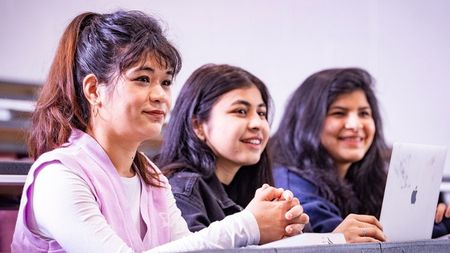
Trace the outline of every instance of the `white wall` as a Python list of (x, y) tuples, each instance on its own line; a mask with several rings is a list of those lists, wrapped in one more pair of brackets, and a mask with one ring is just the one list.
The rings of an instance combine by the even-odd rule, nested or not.
[[(236, 1), (225, 0), (165, 1), (133, 0), (107, 1), (70, 1), (46, 0), (36, 1), (14, 0), (0, 0), (0, 79), (42, 83), (48, 70), (59, 38), (64, 28), (74, 16), (84, 11), (110, 12), (119, 8), (141, 10), (159, 17), (164, 21), (169, 36), (182, 53), (184, 66), (177, 80), (175, 95), (191, 71), (207, 62), (226, 63), (240, 66), (252, 72), (268, 84), (276, 105), (276, 112), (273, 129), (278, 126), (287, 97), (307, 76), (323, 68), (353, 66), (364, 67), (375, 76), (385, 124), (385, 132), (389, 142), (399, 141), (447, 145), (450, 149), (450, 1), (444, 0), (335, 0), (258, 0)], [(447, 160), (446, 173), (450, 176), (450, 151)]]

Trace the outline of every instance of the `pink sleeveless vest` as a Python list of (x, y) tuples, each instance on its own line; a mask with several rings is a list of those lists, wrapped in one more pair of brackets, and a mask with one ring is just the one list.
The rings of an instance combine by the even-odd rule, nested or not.
[[(168, 209), (165, 192), (168, 188), (158, 188), (149, 186), (141, 179), (141, 215), (147, 227), (147, 232), (143, 240), (133, 225), (129, 209), (123, 192), (120, 177), (108, 156), (101, 147), (92, 137), (78, 129), (74, 129), (67, 143), (56, 149), (40, 156), (30, 169), (23, 191), (13, 241), (11, 246), (12, 252), (65, 252), (57, 241), (45, 239), (32, 232), (28, 222), (31, 216), (32, 208), (31, 198), (33, 193), (34, 181), (39, 172), (44, 169), (46, 164), (53, 161), (58, 161), (78, 174), (87, 183), (99, 205), (100, 210), (109, 224), (122, 240), (131, 248), (138, 252), (149, 249), (168, 242), (170, 235), (168, 223)], [(167, 179), (162, 175), (160, 180), (167, 184)], [(159, 171), (155, 165), (151, 163), (153, 167)]]

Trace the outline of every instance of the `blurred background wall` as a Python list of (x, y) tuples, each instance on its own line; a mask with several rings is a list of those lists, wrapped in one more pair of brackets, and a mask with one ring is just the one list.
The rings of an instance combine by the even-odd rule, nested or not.
[[(169, 37), (182, 53), (183, 67), (174, 87), (174, 100), (182, 84), (193, 70), (206, 63), (226, 63), (240, 66), (260, 77), (269, 87), (275, 103), (276, 111), (271, 130), (276, 129), (283, 113), (285, 102), (292, 91), (309, 75), (324, 68), (353, 66), (365, 68), (375, 77), (377, 92), (381, 104), (385, 127), (385, 134), (390, 144), (396, 141), (435, 144), (450, 146), (450, 0), (291, 0), (244, 0), (240, 1), (222, 0), (169, 0), (165, 1), (137, 0), (87, 0), (69, 1), (47, 0), (36, 1), (16, 0), (0, 0), (0, 81), (41, 84), (46, 76), (59, 39), (65, 27), (74, 16), (85, 11), (108, 12), (120, 9), (137, 9), (156, 16), (161, 20)], [(445, 173), (450, 176), (450, 152), (448, 153)], [(0, 100), (0, 110), (5, 103)]]

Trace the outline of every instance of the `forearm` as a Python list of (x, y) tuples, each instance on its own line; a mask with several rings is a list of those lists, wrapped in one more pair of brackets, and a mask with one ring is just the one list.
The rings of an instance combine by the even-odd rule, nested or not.
[(256, 220), (251, 212), (244, 210), (244, 211), (228, 216), (221, 221), (211, 223), (210, 226), (200, 231), (182, 238), (160, 246), (145, 252), (179, 252), (203, 249), (221, 249), (242, 247), (259, 243), (259, 229)]

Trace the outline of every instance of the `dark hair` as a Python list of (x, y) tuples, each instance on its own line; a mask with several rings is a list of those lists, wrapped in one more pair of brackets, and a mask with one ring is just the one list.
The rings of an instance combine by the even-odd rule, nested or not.
[[(32, 158), (36, 159), (42, 154), (60, 146), (67, 141), (72, 129), (77, 128), (86, 131), (90, 116), (90, 106), (83, 93), (82, 86), (83, 78), (90, 73), (94, 74), (99, 82), (109, 84), (128, 69), (146, 58), (149, 54), (155, 57), (161, 66), (173, 68), (174, 74), (178, 73), (181, 67), (181, 58), (178, 52), (164, 36), (161, 28), (155, 19), (139, 11), (119, 11), (109, 14), (101, 14), (89, 12), (78, 15), (67, 27), (61, 39), (47, 79), (43, 86), (32, 117), (32, 125), (28, 139), (29, 152)], [(150, 165), (142, 154), (137, 153), (134, 161), (146, 182), (150, 183), (148, 176), (157, 180), (156, 172), (149, 173), (147, 169)]]
[[(295, 91), (287, 104), (284, 115), (277, 131), (271, 139), (269, 144), (274, 163), (287, 167), (296, 172), (316, 185), (321, 196), (331, 201), (341, 210), (341, 214), (345, 217), (348, 213), (355, 212), (379, 216), (386, 178), (385, 163), (385, 153), (387, 149), (383, 133), (382, 121), (378, 104), (373, 88), (373, 79), (367, 71), (357, 68), (326, 69), (316, 73), (307, 78)], [(355, 91), (362, 90), (365, 94), (371, 109), (376, 129), (373, 142), (363, 159), (352, 164), (347, 172), (345, 180), (339, 180), (336, 168), (330, 155), (321, 143), (320, 136), (325, 118), (329, 107), (339, 95)]]
[[(214, 105), (222, 95), (232, 90), (247, 87), (256, 86), (260, 92), (263, 100), (267, 107), (268, 116), (271, 108), (271, 99), (267, 88), (262, 81), (250, 73), (238, 67), (226, 65), (207, 64), (194, 71), (182, 88), (179, 94), (164, 133), (164, 139), (160, 154), (156, 158), (156, 162), (165, 174), (169, 176), (175, 172), (187, 168), (207, 178), (214, 174), (216, 167), (216, 157), (208, 145), (198, 138), (194, 131), (193, 118), (200, 123), (207, 121)], [(233, 200), (244, 207), (253, 198), (255, 190), (264, 183), (272, 184), (273, 180), (271, 173), (269, 157), (266, 148), (262, 153), (259, 162), (253, 165), (241, 167), (233, 180), (233, 184), (241, 187), (241, 193), (240, 200)]]

